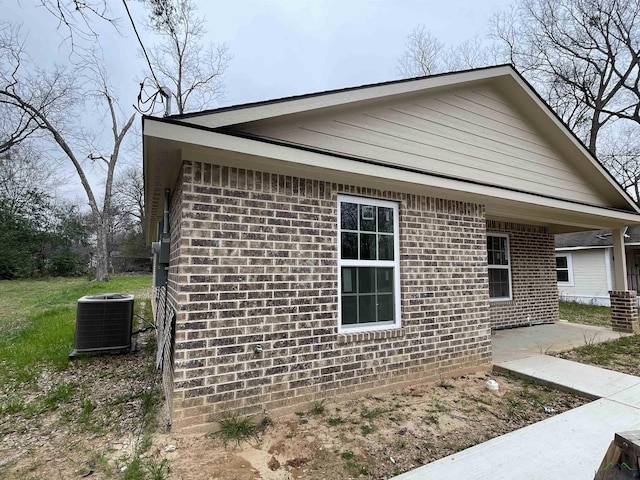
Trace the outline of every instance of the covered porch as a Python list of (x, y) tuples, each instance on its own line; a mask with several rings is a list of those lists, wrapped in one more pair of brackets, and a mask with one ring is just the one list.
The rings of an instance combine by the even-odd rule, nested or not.
[[(553, 273), (552, 289), (547, 278), (549, 254), (554, 257), (553, 248), (547, 248), (544, 234), (548, 234), (550, 238), (559, 233), (599, 230), (605, 229), (611, 231), (612, 243), (610, 290), (608, 294), (610, 299), (612, 327), (614, 331), (631, 333), (638, 331), (637, 283), (634, 274), (635, 258), (628, 258), (629, 249), (625, 247), (625, 233), (627, 226), (621, 224), (632, 219), (632, 214), (608, 208), (574, 204), (575, 210), (570, 212), (561, 207), (562, 200), (552, 199), (549, 205), (531, 204), (521, 208), (503, 199), (496, 202), (486, 201), (487, 236), (493, 231), (500, 231), (509, 225), (525, 225), (539, 228), (535, 234), (520, 239), (521, 245), (512, 253), (514, 266), (519, 259), (526, 259), (512, 272), (513, 293), (508, 302), (491, 301), (492, 330), (521, 326), (537, 325), (541, 323), (555, 323), (558, 319), (557, 312), (558, 298), (554, 259), (551, 257)], [(504, 316), (521, 316), (520, 322), (503, 321)], [(549, 302), (554, 304), (555, 315), (549, 315)], [(517, 239), (516, 230), (508, 233), (510, 239)], [(521, 303), (521, 308), (515, 309), (509, 304)], [(536, 296), (540, 299), (536, 302), (528, 301)]]

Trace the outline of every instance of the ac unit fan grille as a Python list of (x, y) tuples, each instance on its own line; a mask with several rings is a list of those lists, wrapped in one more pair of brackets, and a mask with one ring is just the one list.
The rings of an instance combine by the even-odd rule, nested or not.
[(104, 295), (102, 299), (94, 298), (99, 296), (84, 297), (78, 301), (77, 310), (75, 341), (75, 350), (77, 353), (128, 349), (131, 344), (132, 321), (133, 315), (133, 296), (123, 299), (119, 297)]

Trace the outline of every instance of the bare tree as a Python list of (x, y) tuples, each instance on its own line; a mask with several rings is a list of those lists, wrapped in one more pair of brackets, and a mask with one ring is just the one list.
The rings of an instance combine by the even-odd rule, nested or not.
[(144, 201), (144, 184), (141, 169), (134, 166), (128, 166), (117, 175), (113, 188), (114, 196), (113, 204), (117, 206), (119, 209), (135, 219), (141, 232), (145, 224)]
[[(0, 155), (5, 153), (38, 131), (38, 126), (30, 116), (21, 111), (9, 108), (4, 104), (0, 104)], [(0, 82), (9, 85), (15, 82), (14, 76), (19, 66), (20, 58), (25, 54), (19, 26), (0, 21), (0, 65), (5, 65), (0, 70)]]
[[(119, 111), (115, 97), (109, 85), (106, 73), (95, 55), (92, 63), (70, 69), (56, 67), (51, 71), (46, 71), (30, 66), (21, 49), (21, 42), (6, 46), (13, 54), (13, 63), (0, 65), (0, 105), (5, 109), (28, 120), (28, 124), (37, 126), (37, 132), (42, 135), (42, 141), (55, 148), (73, 167), (87, 196), (89, 206), (96, 221), (96, 280), (106, 280), (108, 276), (108, 266), (109, 256), (107, 240), (110, 218), (113, 180), (122, 142), (132, 124), (135, 114), (126, 117)], [(110, 125), (111, 139), (105, 146), (94, 140), (100, 136), (83, 125), (83, 113), (88, 100), (94, 100), (95, 106), (101, 108)], [(95, 195), (86, 171), (87, 161), (100, 167), (104, 176), (104, 188), (101, 199)]]
[(231, 58), (226, 44), (204, 43), (205, 29), (205, 18), (197, 16), (196, 8), (191, 0), (145, 0), (152, 10), (150, 28), (161, 37), (161, 43), (152, 46), (148, 51), (148, 58), (151, 71), (149, 72), (156, 91), (168, 86), (176, 100), (178, 114), (201, 109), (210, 106), (222, 96), (224, 88), (222, 78)]
[(481, 39), (477, 36), (456, 45), (447, 46), (443, 43), (422, 25), (418, 25), (408, 36), (405, 45), (405, 51), (398, 62), (398, 71), (402, 77), (426, 76), (447, 71), (454, 71), (480, 67), (496, 63), (496, 53), (491, 46), (485, 45)]
[(37, 149), (30, 147), (26, 142), (22, 142), (8, 151), (0, 155), (0, 198), (2, 202), (2, 206), (9, 214), (14, 215), (20, 212), (27, 212), (34, 202), (39, 203), (50, 200), (54, 197), (54, 192), (61, 180), (56, 173), (55, 165), (40, 156)]
[(504, 53), (535, 86), (574, 131), (580, 133), (591, 151), (597, 153), (599, 136), (602, 129), (616, 118), (624, 118), (637, 122), (640, 97), (638, 86), (638, 74), (640, 54), (640, 2), (636, 0), (521, 0), (510, 10), (496, 15), (493, 20), (493, 36), (502, 43)]
[(599, 140), (603, 146), (600, 149), (600, 158), (605, 166), (613, 176), (617, 178), (623, 188), (629, 192), (637, 202), (640, 197), (640, 143), (638, 140), (640, 137), (640, 126), (628, 122), (624, 125), (620, 125), (619, 128), (611, 128), (601, 132)]
[(639, 73), (640, 67), (640, 0), (520, 0), (510, 9), (498, 14), (492, 20), (492, 35), (498, 41), (503, 53), (523, 74), (574, 132), (579, 135), (593, 154), (598, 156), (626, 190), (638, 201), (640, 190), (640, 139), (638, 135), (640, 103)]
[(93, 43), (97, 42), (98, 38), (95, 22), (97, 21), (109, 23), (117, 29), (117, 19), (111, 14), (107, 0), (39, 0), (39, 3), (58, 20), (58, 30), (64, 29), (63, 42), (68, 42), (72, 52), (77, 53), (78, 46), (84, 56), (84, 51), (86, 47), (86, 42)]
[(400, 58), (398, 67), (400, 75), (404, 77), (413, 77), (430, 75), (441, 71), (440, 61), (445, 48), (444, 44), (427, 30), (424, 25), (418, 25), (408, 36), (405, 45), (405, 51), (402, 57)]
[(443, 56), (446, 71), (456, 71), (475, 68), (500, 63), (498, 57), (499, 53), (493, 47), (493, 45), (486, 45), (479, 36), (474, 36), (473, 38), (466, 40), (459, 44), (448, 48)]

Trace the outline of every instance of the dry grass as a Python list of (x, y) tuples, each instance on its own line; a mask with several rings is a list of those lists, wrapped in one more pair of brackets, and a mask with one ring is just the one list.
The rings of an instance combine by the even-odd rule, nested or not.
[(565, 302), (561, 301), (559, 305), (559, 318), (569, 322), (596, 326), (611, 327), (610, 307), (580, 304), (576, 302)]

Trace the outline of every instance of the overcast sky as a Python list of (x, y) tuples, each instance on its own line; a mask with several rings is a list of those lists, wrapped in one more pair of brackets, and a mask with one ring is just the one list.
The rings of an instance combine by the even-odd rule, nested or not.
[[(398, 78), (397, 61), (403, 52), (407, 36), (415, 26), (421, 23), (445, 44), (456, 44), (475, 35), (485, 36), (488, 30), (488, 20), (493, 12), (506, 7), (506, 0), (322, 0), (314, 1), (294, 0), (284, 1), (236, 0), (227, 2), (202, 2), (211, 32), (217, 40), (227, 43), (234, 58), (228, 71), (226, 101), (233, 104), (391, 80)], [(226, 5), (219, 10), (212, 6), (219, 3)]]
[[(226, 43), (233, 58), (225, 75), (225, 96), (217, 107), (398, 79), (398, 61), (404, 50), (407, 35), (420, 23), (446, 45), (455, 45), (476, 35), (485, 38), (489, 30), (489, 20), (493, 13), (508, 7), (511, 0), (212, 0), (198, 0), (197, 4), (200, 13), (206, 17), (207, 39), (219, 43)], [(111, 67), (113, 84), (118, 87), (123, 111), (129, 111), (137, 96), (139, 82), (143, 75), (144, 64), (121, 2), (117, 0), (108, 0), (114, 16), (122, 19), (119, 33), (104, 23), (99, 26), (100, 40), (106, 61)], [(27, 51), (41, 65), (66, 62), (68, 49), (62, 42), (63, 29), (56, 30), (56, 22), (37, 0), (0, 0), (4, 18), (22, 23), (24, 32), (28, 34)], [(128, 1), (139, 27), (145, 13), (140, 2)], [(148, 34), (144, 34), (145, 41), (151, 41)]]

